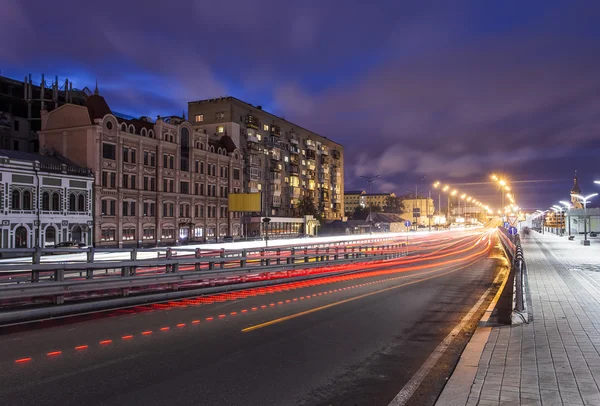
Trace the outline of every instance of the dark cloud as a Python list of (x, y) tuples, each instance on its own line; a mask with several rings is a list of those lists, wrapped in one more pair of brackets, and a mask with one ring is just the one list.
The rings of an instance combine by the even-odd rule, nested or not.
[[(600, 99), (599, 6), (593, 1), (469, 2), (416, 2), (383, 0), (375, 5), (356, 1), (310, 0), (302, 2), (173, 0), (169, 2), (150, 1), (142, 3), (107, 0), (91, 12), (87, 3), (68, 0), (50, 4), (39, 0), (0, 0), (0, 37), (12, 39), (3, 43), (2, 74), (19, 78), (28, 73), (44, 73), (73, 79), (78, 87), (92, 87), (97, 79), (113, 110), (139, 115), (180, 114), (187, 101), (230, 94), (270, 109), (345, 145), (347, 187), (362, 187), (359, 175), (376, 172), (385, 175), (377, 188), (403, 193), (426, 175), (423, 186), (436, 178), (459, 184), (484, 180), (493, 170), (509, 173), (515, 179), (555, 179), (542, 184), (524, 184), (519, 193), (525, 206), (544, 205), (563, 196), (574, 170), (578, 168), (590, 190), (592, 178), (600, 179), (597, 162), (600, 145)], [(479, 194), (496, 195), (480, 188)]]

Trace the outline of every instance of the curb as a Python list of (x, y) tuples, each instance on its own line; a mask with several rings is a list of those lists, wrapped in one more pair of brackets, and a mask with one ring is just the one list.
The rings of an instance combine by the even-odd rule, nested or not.
[(492, 329), (492, 327), (486, 325), (494, 310), (508, 280), (510, 275), (510, 269), (501, 270), (503, 281), (492, 301), (481, 318), (479, 324), (460, 357), (457, 365), (437, 400), (434, 406), (466, 406), (471, 392), (471, 388), (474, 383), (480, 360)]

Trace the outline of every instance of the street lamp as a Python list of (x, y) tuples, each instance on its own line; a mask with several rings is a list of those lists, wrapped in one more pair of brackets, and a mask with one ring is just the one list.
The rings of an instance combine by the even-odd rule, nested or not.
[[(564, 229), (564, 208), (558, 205), (553, 205), (552, 208), (556, 213), (560, 213), (560, 220), (559, 218), (560, 223), (558, 223), (563, 225), (560, 229), (560, 233), (561, 237), (564, 233), (563, 231)], [(558, 232), (558, 226), (557, 228), (557, 234)]]
[(568, 236), (570, 237), (571, 235), (570, 213), (570, 210), (572, 206), (569, 202), (564, 201), (560, 201), (561, 204), (564, 205), (567, 211), (567, 224), (564, 226), (567, 227)]
[[(368, 189), (370, 195), (371, 190), (371, 186), (374, 181), (382, 175), (375, 175), (373, 176), (359, 176), (362, 178), (366, 180), (368, 184)], [(372, 205), (370, 201), (369, 202), (369, 218), (370, 232), (372, 235), (372, 214), (371, 209), (372, 211)]]
[(571, 196), (575, 197), (581, 200), (584, 205), (584, 240), (583, 245), (585, 246), (589, 246), (590, 244), (589, 240), (587, 238), (587, 204), (589, 200), (590, 199), (598, 195), (598, 193), (594, 193), (587, 196), (583, 196), (576, 194), (572, 194)]

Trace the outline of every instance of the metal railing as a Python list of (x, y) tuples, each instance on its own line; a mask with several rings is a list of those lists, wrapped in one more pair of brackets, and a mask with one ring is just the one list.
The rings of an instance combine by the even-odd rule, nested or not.
[[(136, 289), (160, 286), (176, 291), (180, 285), (201, 282), (208, 277), (225, 276), (242, 277), (249, 274), (284, 271), (368, 261), (384, 260), (407, 255), (405, 243), (354, 246), (318, 244), (304, 247), (286, 247), (234, 250), (203, 251), (198, 248), (194, 249), (140, 250), (135, 249), (129, 250), (129, 259), (98, 259), (94, 248), (88, 249), (86, 261), (67, 260), (61, 261), (41, 262), (40, 250), (33, 250), (32, 262), (0, 263), (0, 300), (9, 301), (46, 297), (56, 304), (64, 303), (65, 295), (94, 293), (100, 291), (119, 290), (121, 296), (129, 296), (131, 289)], [(151, 253), (151, 257), (140, 258), (140, 253)], [(72, 252), (72, 248), (49, 251)], [(124, 252), (116, 249), (110, 252)]]
[(526, 292), (525, 285), (525, 276), (527, 269), (519, 234), (511, 237), (503, 227), (499, 227), (499, 234), (502, 245), (511, 263), (511, 271), (510, 275), (514, 276), (513, 284), (512, 301), (511, 324), (517, 324), (528, 323), (528, 315), (525, 296)]

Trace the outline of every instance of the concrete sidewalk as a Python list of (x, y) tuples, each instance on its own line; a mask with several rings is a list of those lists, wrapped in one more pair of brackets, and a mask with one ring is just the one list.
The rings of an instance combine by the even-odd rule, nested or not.
[[(459, 363), (436, 405), (600, 405), (600, 242), (587, 247), (582, 246), (579, 240), (568, 241), (567, 237), (532, 232), (530, 236), (523, 236), (522, 243), (528, 270), (529, 309), (533, 320), (528, 324), (511, 326), (480, 327), (475, 335), (487, 337), (486, 346), (469, 343)], [(470, 383), (464, 384), (470, 363), (472, 367)]]

